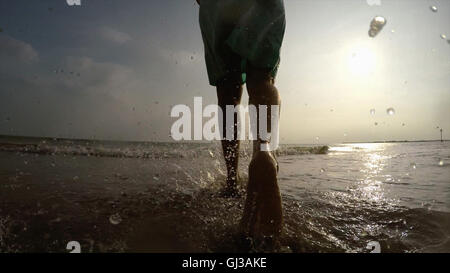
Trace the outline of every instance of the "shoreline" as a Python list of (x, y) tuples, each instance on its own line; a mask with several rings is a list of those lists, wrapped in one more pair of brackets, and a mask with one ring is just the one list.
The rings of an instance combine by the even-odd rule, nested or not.
[[(207, 144), (214, 142), (215, 141), (157, 141), (123, 140), (99, 139), (74, 138), (56, 137), (48, 137), (13, 135), (0, 135), (0, 145), (7, 144), (20, 144), (9, 141), (3, 142), (5, 140), (14, 138), (15, 139), (24, 141), (27, 140), (58, 142), (76, 142), (93, 144), (96, 143), (124, 144), (128, 143), (131, 144), (159, 144), (163, 145), (168, 144), (192, 144), (196, 145)], [(384, 140), (368, 141), (347, 141), (339, 143), (320, 144), (314, 143), (280, 143), (280, 145), (289, 145), (308, 146), (312, 145), (321, 146), (329, 146), (335, 144), (352, 144), (375, 143), (404, 143), (427, 142), (441, 142), (441, 140), (437, 139), (431, 140), (390, 140), (382, 141)], [(450, 142), (450, 139), (443, 139), (442, 142)], [(21, 144), (27, 144), (26, 142)]]

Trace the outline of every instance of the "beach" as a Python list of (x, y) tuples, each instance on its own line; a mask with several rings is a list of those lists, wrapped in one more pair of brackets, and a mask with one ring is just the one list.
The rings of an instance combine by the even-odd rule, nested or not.
[[(80, 242), (82, 252), (256, 252), (238, 235), (237, 226), (243, 210), (245, 191), (237, 198), (222, 198), (218, 193), (225, 180), (225, 170), (219, 143), (163, 143), (117, 142), (7, 137), (1, 137), (0, 152), (0, 252), (70, 252), (66, 248), (68, 241)], [(283, 200), (284, 230), (278, 252), (370, 252), (366, 245), (371, 242), (379, 242), (382, 252), (450, 252), (450, 142), (418, 142), (414, 143), (377, 143), (318, 145), (282, 145), (278, 153), (280, 167), (279, 182)], [(245, 188), (248, 163), (251, 157), (250, 144), (243, 143), (240, 165), (241, 187)]]

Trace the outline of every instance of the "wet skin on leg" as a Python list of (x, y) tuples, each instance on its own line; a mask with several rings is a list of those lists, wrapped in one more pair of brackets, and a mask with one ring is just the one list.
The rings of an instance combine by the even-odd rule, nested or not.
[[(281, 234), (282, 228), (282, 210), (281, 197), (277, 181), (277, 164), (275, 159), (271, 152), (260, 151), (260, 146), (261, 142), (258, 135), (258, 140), (254, 142), (253, 158), (249, 167), (249, 179), (247, 189), (247, 197), (245, 205), (244, 212), (241, 222), (241, 230), (248, 236), (258, 240), (267, 237), (276, 239)], [(247, 71), (247, 87), (249, 94), (249, 103), (253, 105), (258, 109), (259, 105), (268, 105), (267, 118), (267, 128), (270, 133), (271, 122), (270, 105), (280, 105), (280, 99), (278, 91), (274, 85), (274, 79), (269, 71), (252, 67)], [(258, 115), (257, 119), (259, 120), (259, 111), (257, 111)]]
[(233, 196), (237, 195), (238, 164), (239, 156), (239, 140), (237, 140), (237, 114), (234, 115), (234, 140), (225, 140), (226, 132), (226, 106), (231, 105), (235, 106), (240, 104), (243, 90), (241, 84), (235, 80), (231, 80), (223, 79), (217, 86), (218, 104), (222, 111), (223, 115), (221, 132), (222, 136), (222, 147), (226, 165), (227, 173), (227, 178), (225, 191), (223, 193), (227, 196)]

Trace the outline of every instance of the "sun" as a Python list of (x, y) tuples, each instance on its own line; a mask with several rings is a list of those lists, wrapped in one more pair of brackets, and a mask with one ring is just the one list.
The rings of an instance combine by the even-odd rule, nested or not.
[(376, 55), (374, 50), (367, 46), (357, 46), (350, 49), (348, 56), (348, 69), (352, 76), (362, 77), (370, 75), (375, 69), (376, 65)]

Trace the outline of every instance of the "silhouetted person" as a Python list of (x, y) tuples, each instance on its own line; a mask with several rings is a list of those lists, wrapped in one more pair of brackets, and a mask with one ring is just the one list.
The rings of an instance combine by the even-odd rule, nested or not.
[[(222, 144), (227, 170), (227, 177), (225, 194), (230, 196), (237, 195), (239, 142), (235, 136), (234, 140), (225, 140), (226, 112), (226, 105), (236, 105), (240, 104), (244, 83), (248, 89), (249, 103), (254, 106), (265, 105), (269, 107), (267, 118), (270, 133), (270, 105), (280, 105), (280, 99), (278, 91), (274, 85), (280, 59), (280, 53), (285, 27), (285, 14), (283, 0), (197, 0), (200, 6), (200, 25), (204, 44), (205, 54), (209, 83), (217, 88), (218, 103), (223, 111)], [(282, 213), (281, 198), (277, 182), (277, 163), (272, 153), (260, 150), (260, 144), (265, 142), (258, 136), (258, 140), (254, 141), (253, 157), (249, 167), (249, 179), (247, 189), (247, 197), (241, 224), (242, 231), (247, 235), (254, 238), (273, 237), (280, 235), (282, 227)], [(237, 132), (236, 123), (233, 132)]]

